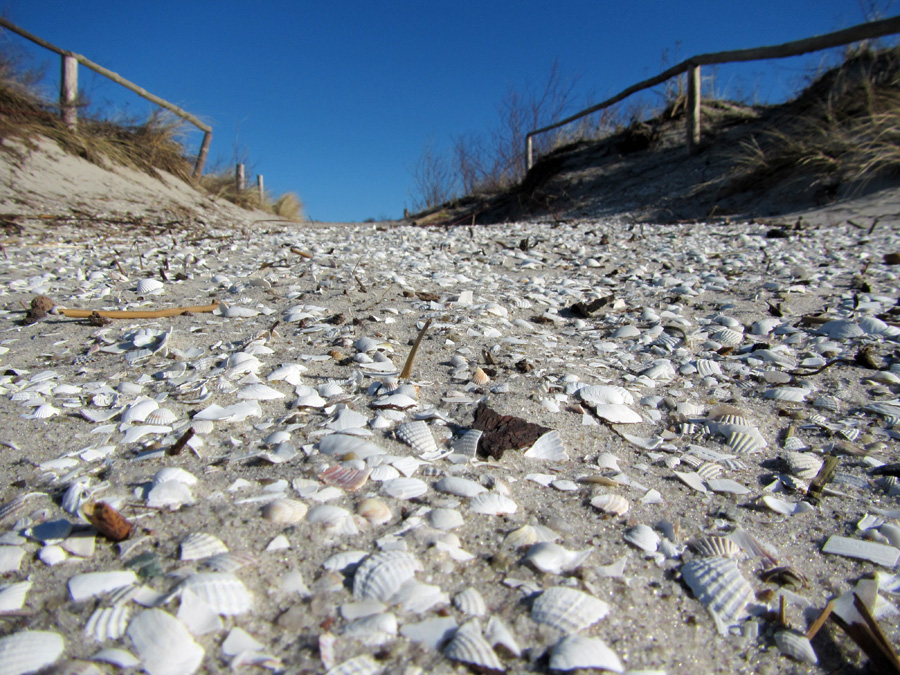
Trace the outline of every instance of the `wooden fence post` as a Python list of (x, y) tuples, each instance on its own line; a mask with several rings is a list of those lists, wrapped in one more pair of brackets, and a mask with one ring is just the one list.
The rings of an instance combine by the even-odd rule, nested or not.
[(686, 142), (688, 155), (695, 154), (700, 143), (701, 107), (701, 87), (700, 66), (692, 64), (689, 68), (688, 75), (687, 109), (686, 132)]
[(202, 176), (205, 163), (208, 153), (211, 140), (211, 131), (205, 131), (203, 139), (195, 163), (193, 171), (193, 179), (199, 181)]
[(76, 131), (77, 124), (78, 60), (73, 56), (69, 55), (62, 55), (60, 95), (60, 104), (62, 120), (71, 131)]
[(526, 135), (526, 172), (530, 170), (533, 166), (533, 135)]
[(263, 175), (259, 174), (257, 176), (257, 185), (259, 197), (260, 205), (264, 204), (264, 194), (265, 196), (264, 187), (264, 182)]
[(240, 163), (236, 164), (235, 177), (235, 188), (237, 192), (242, 192), (245, 188), (245, 169), (244, 164)]

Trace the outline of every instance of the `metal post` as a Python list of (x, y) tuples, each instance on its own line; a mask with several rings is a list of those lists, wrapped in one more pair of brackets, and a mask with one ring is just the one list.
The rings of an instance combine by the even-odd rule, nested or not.
[(74, 56), (67, 55), (63, 55), (61, 76), (60, 99), (61, 116), (63, 121), (70, 131), (76, 131), (77, 125), (78, 62)]
[(695, 155), (700, 142), (701, 106), (701, 96), (700, 85), (701, 81), (700, 72), (700, 66), (696, 65), (690, 65), (688, 72), (688, 80), (686, 134), (686, 142), (688, 155)]

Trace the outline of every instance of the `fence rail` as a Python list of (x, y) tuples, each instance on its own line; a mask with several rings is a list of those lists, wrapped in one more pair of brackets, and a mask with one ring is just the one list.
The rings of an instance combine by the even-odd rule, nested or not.
[(695, 152), (700, 140), (700, 111), (701, 105), (700, 82), (700, 66), (790, 57), (845, 45), (864, 40), (900, 33), (900, 15), (890, 18), (857, 25), (843, 30), (777, 45), (704, 54), (693, 56), (653, 77), (635, 84), (609, 99), (583, 110), (555, 123), (530, 131), (526, 136), (526, 171), (533, 167), (533, 136), (556, 129), (588, 115), (613, 105), (638, 92), (660, 84), (683, 73), (688, 72), (688, 85), (686, 142), (688, 155)]
[(114, 72), (94, 62), (79, 54), (58, 47), (34, 35), (5, 19), (0, 16), (0, 25), (42, 47), (60, 55), (62, 59), (62, 73), (60, 89), (60, 101), (61, 115), (64, 121), (71, 129), (75, 129), (77, 125), (77, 67), (79, 63), (124, 87), (192, 124), (205, 133), (193, 169), (193, 178), (200, 179), (211, 142), (212, 128), (181, 108), (149, 92)]

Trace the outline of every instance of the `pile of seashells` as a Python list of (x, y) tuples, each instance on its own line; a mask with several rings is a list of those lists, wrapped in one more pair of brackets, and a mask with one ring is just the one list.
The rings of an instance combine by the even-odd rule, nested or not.
[[(228, 671), (371, 673), (607, 671), (617, 673), (777, 672), (826, 673), (869, 658), (836, 624), (863, 624), (854, 593), (896, 645), (900, 547), (900, 349), (899, 268), (884, 263), (884, 254), (900, 250), (900, 236), (886, 224), (872, 230), (849, 223), (772, 233), (756, 223), (640, 226), (593, 221), (431, 229), (379, 224), (299, 226), (271, 231), (223, 230), (133, 238), (52, 228), (41, 236), (6, 237), (0, 265), (0, 675), (27, 674), (55, 664), (57, 673), (110, 673), (135, 667), (154, 675)], [(28, 326), (21, 308), (41, 294), (66, 308), (148, 311), (221, 302), (215, 312), (95, 322), (51, 314)], [(524, 446), (485, 451), (499, 436), (475, 424), (475, 410), (485, 403), (509, 425), (532, 423), (545, 429)], [(417, 337), (423, 336), (406, 379), (399, 376)], [(819, 622), (830, 599), (834, 621)]]

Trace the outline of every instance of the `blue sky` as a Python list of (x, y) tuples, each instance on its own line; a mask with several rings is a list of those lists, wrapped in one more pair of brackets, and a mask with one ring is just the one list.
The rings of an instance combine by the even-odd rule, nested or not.
[[(0, 0), (5, 18), (56, 45), (77, 52), (202, 118), (214, 127), (210, 158), (225, 166), (244, 158), (251, 174), (262, 173), (271, 192), (295, 191), (303, 198), (308, 217), (324, 222), (398, 217), (413, 203), (411, 171), (428, 143), (447, 153), (455, 136), (489, 131), (498, 121), (497, 105), (507, 91), (542, 84), (556, 59), (564, 76), (576, 78), (574, 110), (591, 105), (694, 54), (780, 43), (847, 27), (864, 21), (864, 8), (873, 5), (887, 15), (899, 13), (889, 0), (635, 0), (627, 3), (598, 0), (397, 0), (263, 0), (256, 2), (224, 0)], [(822, 56), (719, 67), (714, 86), (728, 95), (776, 101), (797, 88)], [(79, 82), (91, 102), (109, 113), (145, 117), (154, 106), (82, 67)], [(57, 96), (59, 58), (3, 30), (0, 41), (26, 51), (35, 66), (45, 63), (47, 92)], [(198, 133), (186, 139), (192, 148), (199, 144)]]

